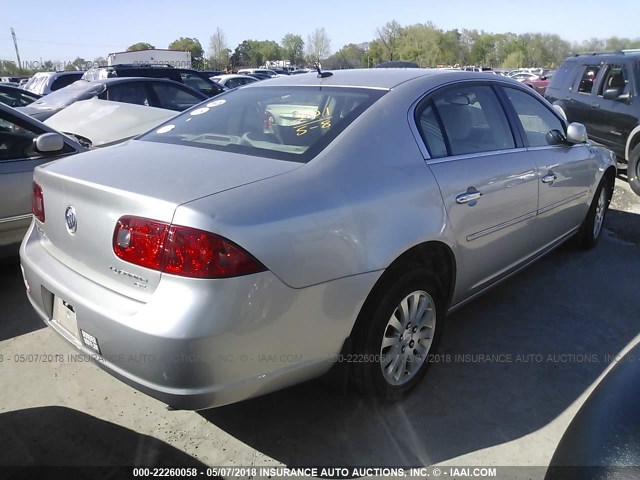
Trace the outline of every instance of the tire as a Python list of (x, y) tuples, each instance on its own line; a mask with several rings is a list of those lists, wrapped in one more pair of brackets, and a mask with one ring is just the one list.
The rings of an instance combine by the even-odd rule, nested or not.
[(638, 195), (640, 195), (640, 143), (632, 151), (628, 163), (627, 170), (628, 182), (632, 190)]
[(612, 194), (611, 189), (606, 177), (603, 177), (597, 189), (585, 218), (577, 234), (577, 242), (579, 247), (586, 250), (590, 249), (596, 246), (601, 236), (602, 231), (606, 214)]
[[(375, 400), (390, 401), (397, 400), (418, 384), (430, 366), (431, 355), (437, 348), (443, 327), (444, 311), (443, 297), (436, 281), (431, 272), (423, 267), (414, 265), (403, 265), (395, 268), (395, 272), (378, 288), (372, 294), (365, 304), (358, 318), (354, 335), (354, 360), (352, 371), (354, 383), (360, 393)], [(403, 307), (410, 315), (403, 315)]]

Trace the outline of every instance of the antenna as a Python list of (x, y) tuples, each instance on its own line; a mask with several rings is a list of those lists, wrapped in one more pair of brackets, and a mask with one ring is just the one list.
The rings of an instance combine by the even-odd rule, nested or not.
[(13, 30), (13, 27), (10, 28), (12, 36), (16, 54), (18, 63), (18, 69), (22, 69), (21, 61), (18, 48), (16, 36), (14, 29)]
[(320, 67), (319, 63), (315, 63), (314, 65), (318, 73), (317, 78), (326, 78), (333, 75), (333, 73), (331, 72), (322, 72)]

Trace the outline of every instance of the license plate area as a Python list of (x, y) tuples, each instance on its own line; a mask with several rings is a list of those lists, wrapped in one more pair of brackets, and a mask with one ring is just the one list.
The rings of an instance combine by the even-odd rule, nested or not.
[(75, 308), (70, 304), (59, 297), (55, 295), (53, 305), (53, 310), (52, 321), (56, 323), (76, 339), (79, 338)]

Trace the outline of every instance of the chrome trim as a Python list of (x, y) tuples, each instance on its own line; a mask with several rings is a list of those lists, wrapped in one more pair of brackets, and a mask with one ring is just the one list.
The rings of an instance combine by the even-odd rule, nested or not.
[(541, 178), (542, 183), (548, 184), (552, 184), (557, 178), (556, 174), (550, 173)]
[(30, 212), (29, 214), (22, 215), (11, 217), (4, 218), (0, 218), (0, 224), (29, 219), (33, 216)]
[(456, 203), (459, 204), (465, 204), (471, 202), (476, 201), (481, 198), (483, 194), (481, 192), (477, 191), (473, 191), (471, 192), (466, 192), (457, 196), (456, 199)]
[(588, 195), (588, 191), (584, 191), (567, 198), (549, 205), (541, 209), (538, 209), (537, 212), (538, 215), (546, 212), (573, 201), (584, 196)]
[(449, 156), (433, 159), (425, 159), (428, 164), (437, 164), (473, 158), (483, 157), (511, 153), (525, 152), (528, 150), (522, 146), (518, 148), (506, 149), (491, 151)]
[[(286, 85), (291, 86), (296, 88), (301, 87), (314, 87), (333, 88), (356, 89), (363, 89), (385, 91), (391, 91), (393, 87), (368, 86), (360, 85), (343, 85), (321, 84), (316, 83), (308, 84), (304, 84)], [(283, 87), (283, 85), (270, 85), (271, 88), (279, 88)], [(328, 76), (324, 78), (329, 78)], [(251, 83), (256, 83), (255, 81)]]
[(474, 233), (466, 237), (466, 240), (470, 242), (477, 239), (487, 235), (529, 219), (536, 217), (536, 212), (532, 212), (495, 226), (486, 229), (476, 233)]
[(530, 147), (526, 147), (528, 151), (532, 151), (532, 152), (536, 151), (545, 150), (559, 149), (574, 148), (580, 148), (585, 146), (585, 145), (581, 143), (576, 143), (578, 144), (573, 144), (569, 145), (565, 144), (559, 145), (550, 145)]

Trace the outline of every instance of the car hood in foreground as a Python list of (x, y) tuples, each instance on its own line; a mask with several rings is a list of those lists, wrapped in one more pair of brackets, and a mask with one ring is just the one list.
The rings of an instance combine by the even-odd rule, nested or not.
[(78, 101), (47, 119), (45, 123), (56, 130), (73, 135), (78, 138), (90, 141), (93, 147), (103, 146), (126, 140), (145, 132), (175, 115), (175, 111), (139, 105), (97, 99)]

